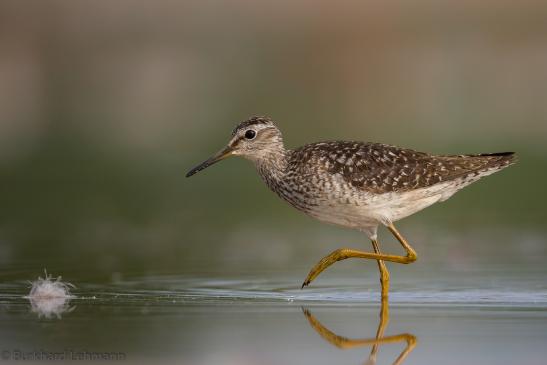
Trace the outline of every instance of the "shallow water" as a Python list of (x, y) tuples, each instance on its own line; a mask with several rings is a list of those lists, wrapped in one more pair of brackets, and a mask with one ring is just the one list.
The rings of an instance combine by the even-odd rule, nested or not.
[[(332, 343), (334, 339), (374, 339), (381, 321), (377, 278), (360, 279), (335, 271), (303, 290), (299, 289), (300, 279), (296, 274), (275, 275), (256, 272), (251, 275), (226, 275), (222, 277), (197, 277), (193, 275), (148, 275), (114, 280), (110, 284), (77, 283), (73, 298), (57, 303), (33, 303), (24, 297), (29, 292), (28, 283), (15, 280), (1, 285), (0, 306), (2, 354), (11, 363), (18, 350), (29, 358), (35, 351), (42, 354), (60, 353), (67, 357), (84, 353), (115, 352), (130, 362), (142, 362), (196, 364), (333, 364), (364, 364), (369, 358), (372, 344), (336, 343), (350, 348), (342, 350)], [(385, 337), (404, 335), (417, 340), (415, 348), (407, 354), (404, 364), (462, 364), (544, 364), (547, 356), (547, 285), (543, 269), (511, 271), (502, 268), (460, 273), (440, 270), (434, 275), (414, 271), (411, 276), (402, 274), (404, 270), (395, 269), (388, 313), (384, 312)], [(406, 347), (405, 338), (394, 337), (397, 342), (379, 345), (377, 364), (392, 364)], [(311, 323), (318, 323), (329, 332), (321, 332)], [(330, 340), (324, 333), (332, 333)]]

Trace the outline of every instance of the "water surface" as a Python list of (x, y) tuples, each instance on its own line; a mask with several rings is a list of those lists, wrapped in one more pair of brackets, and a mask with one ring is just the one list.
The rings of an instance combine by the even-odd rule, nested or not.
[[(2, 350), (28, 352), (94, 352), (123, 353), (126, 361), (193, 364), (364, 364), (374, 346), (366, 340), (375, 338), (381, 322), (377, 277), (357, 278), (334, 272), (303, 290), (299, 288), (301, 278), (294, 274), (272, 275), (249, 274), (212, 277), (190, 275), (156, 274), (114, 279), (109, 283), (78, 282), (73, 297), (63, 302), (55, 312), (47, 305), (43, 311), (24, 297), (30, 289), (25, 281), (6, 281), (1, 285), (0, 307)], [(435, 275), (416, 273), (409, 276), (400, 275), (405, 271), (395, 271), (383, 337), (397, 339), (400, 334), (416, 338), (416, 345), (404, 360), (404, 364), (458, 364), (465, 363), (488, 364), (519, 364), (544, 364), (547, 353), (547, 290), (542, 269), (515, 272), (505, 270), (459, 273), (441, 270)], [(404, 340), (379, 345), (376, 360), (378, 364), (391, 364), (408, 345)], [(311, 323), (319, 323), (323, 330), (319, 330)], [(337, 344), (333, 339), (351, 341)]]

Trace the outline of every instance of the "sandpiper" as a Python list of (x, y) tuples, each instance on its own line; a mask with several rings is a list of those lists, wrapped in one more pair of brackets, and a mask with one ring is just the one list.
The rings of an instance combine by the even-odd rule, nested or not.
[[(311, 270), (302, 284), (302, 288), (308, 285), (324, 270), (335, 262), (351, 258), (377, 259), (383, 298), (389, 294), (389, 274), (384, 261), (406, 264), (416, 261), (418, 255), (394, 226), (394, 222), (411, 215), (437, 202), (445, 201), (459, 190), (483, 177), (498, 171), (515, 162), (514, 152), (461, 155), (435, 155), (378, 143), (347, 141), (328, 141), (309, 144), (293, 150), (286, 149), (279, 129), (270, 118), (256, 116), (242, 122), (233, 130), (231, 138), (226, 147), (187, 173), (188, 177), (229, 156), (241, 156), (253, 162), (259, 174), (268, 187), (295, 208), (321, 221), (359, 230), (365, 233), (371, 241), (374, 252), (368, 252), (347, 248), (337, 249), (321, 259)], [(377, 238), (377, 229), (380, 224), (386, 226), (400, 243), (406, 252), (406, 256), (381, 253)]]

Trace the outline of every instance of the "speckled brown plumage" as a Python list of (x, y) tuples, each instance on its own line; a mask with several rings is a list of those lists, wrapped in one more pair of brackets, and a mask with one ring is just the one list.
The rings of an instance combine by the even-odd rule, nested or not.
[[(377, 260), (382, 288), (381, 293), (383, 299), (388, 297), (390, 275), (384, 261), (406, 264), (416, 261), (417, 253), (395, 227), (394, 222), (409, 216), (435, 203), (444, 201), (466, 186), (515, 162), (515, 155), (511, 152), (471, 155), (435, 155), (378, 143), (345, 141), (336, 141), (312, 143), (293, 150), (285, 148), (281, 132), (268, 117), (253, 117), (241, 123), (233, 130), (230, 141), (223, 149), (189, 171), (186, 176), (188, 177), (229, 156), (238, 155), (250, 160), (267, 186), (280, 197), (297, 209), (320, 221), (360, 230), (370, 238), (374, 252), (369, 252), (348, 248), (339, 248), (321, 259), (310, 271), (302, 284), (302, 288), (308, 285), (326, 268), (338, 261), (353, 258)], [(406, 256), (382, 253), (377, 238), (377, 229), (380, 224), (385, 225), (405, 250)]]
[(289, 153), (290, 168), (297, 169), (301, 167), (310, 166), (330, 174), (340, 174), (348, 184), (354, 187), (366, 190), (373, 193), (400, 192), (426, 187), (439, 183), (465, 177), (469, 175), (480, 175), (481, 171), (492, 169), (502, 169), (513, 162), (513, 152), (472, 155), (434, 155), (384, 144), (347, 141), (329, 141), (305, 145)]
[(253, 117), (241, 123), (233, 130), (231, 139), (225, 149), (190, 171), (187, 177), (230, 155), (240, 155), (252, 161), (261, 177), (269, 188), (294, 207), (321, 221), (362, 230), (372, 238), (376, 236), (376, 229), (379, 224), (389, 225), (430, 205), (445, 200), (464, 187), (513, 163), (514, 155), (510, 152), (476, 155), (434, 155), (379, 143), (344, 141), (335, 141), (312, 143), (293, 150), (285, 148), (281, 132), (268, 117)]

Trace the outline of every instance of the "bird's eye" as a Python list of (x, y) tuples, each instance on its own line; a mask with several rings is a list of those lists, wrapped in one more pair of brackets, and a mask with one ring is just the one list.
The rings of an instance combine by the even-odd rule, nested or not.
[(254, 130), (250, 129), (245, 132), (245, 138), (249, 140), (251, 140), (255, 138), (256, 136), (256, 131)]

